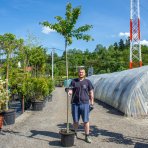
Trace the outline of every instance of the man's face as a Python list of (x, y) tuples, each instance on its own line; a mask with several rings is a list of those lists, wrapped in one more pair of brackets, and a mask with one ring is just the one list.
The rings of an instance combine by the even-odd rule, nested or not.
[(79, 78), (84, 78), (85, 76), (85, 70), (79, 70), (79, 74), (78, 72), (79, 76)]

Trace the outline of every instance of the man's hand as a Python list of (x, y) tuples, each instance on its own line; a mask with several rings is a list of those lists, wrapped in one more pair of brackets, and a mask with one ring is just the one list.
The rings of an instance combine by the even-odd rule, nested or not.
[(72, 91), (73, 90), (69, 89), (68, 94), (70, 97), (72, 95)]
[(69, 96), (71, 96), (73, 92), (71, 88), (67, 87), (66, 89), (65, 87), (65, 92), (68, 93)]

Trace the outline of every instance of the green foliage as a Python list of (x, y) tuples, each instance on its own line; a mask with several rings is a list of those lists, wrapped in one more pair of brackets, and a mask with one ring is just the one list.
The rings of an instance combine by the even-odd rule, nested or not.
[(54, 81), (52, 79), (48, 78), (44, 78), (47, 83), (48, 87), (48, 91), (47, 95), (50, 95), (55, 88), (54, 85)]
[(47, 79), (48, 78), (39, 77), (37, 78), (29, 78), (25, 80), (22, 86), (22, 91), (23, 95), (27, 96), (32, 99), (35, 100), (43, 100), (44, 97), (50, 94), (53, 90), (53, 85), (52, 81)]
[(39, 72), (42, 73), (46, 72), (45, 71), (45, 64), (47, 60), (47, 57), (45, 49), (40, 46), (39, 47), (35, 47), (31, 48), (30, 53), (29, 62), (32, 67), (33, 65), (35, 76), (38, 76)]
[(12, 96), (13, 94), (17, 94), (21, 92), (21, 88), (23, 83), (25, 80), (25, 78), (27, 74), (24, 73), (23, 70), (16, 68), (12, 68), (11, 72), (10, 70), (9, 79), (9, 84)]
[(146, 46), (142, 46), (142, 50), (141, 48), (142, 53), (142, 57), (143, 65), (148, 65), (148, 47)]
[[(83, 51), (79, 49), (70, 49), (67, 51), (68, 55), (69, 74), (70, 75), (76, 77), (77, 77), (77, 66), (83, 65), (84, 67), (85, 65), (86, 70), (86, 72), (88, 68), (92, 66), (94, 69), (94, 74), (109, 73), (120, 71), (124, 70), (129, 69), (129, 56), (130, 52), (129, 45), (129, 40), (127, 39), (125, 43), (120, 40), (119, 42), (116, 42), (112, 45), (111, 45), (107, 48), (100, 44), (97, 44), (94, 50), (91, 52), (87, 49), (84, 51)], [(141, 46), (142, 55), (142, 59), (143, 65), (148, 65), (148, 47), (146, 46)], [(63, 57), (59, 57), (58, 62), (58, 64), (56, 64), (56, 68), (59, 69), (63, 60), (63, 64), (64, 63), (65, 55), (65, 51), (62, 56)], [(62, 69), (61, 76), (64, 76), (64, 72)], [(121, 47), (121, 41), (123, 45)], [(63, 65), (63, 70), (64, 68), (64, 64)], [(61, 64), (60, 62), (61, 60)]]
[(83, 32), (85, 32), (91, 29), (92, 27), (92, 25), (85, 25), (78, 28), (75, 28), (75, 26), (79, 17), (79, 16), (81, 13), (81, 7), (72, 8), (72, 7), (71, 3), (68, 3), (66, 7), (65, 19), (60, 16), (56, 16), (55, 18), (57, 21), (58, 22), (54, 24), (50, 23), (47, 21), (40, 23), (41, 24), (44, 26), (48, 27), (56, 31), (65, 38), (66, 45), (68, 45), (72, 44), (72, 39), (73, 37), (77, 39), (78, 40), (80, 39), (88, 41), (91, 40), (93, 40), (91, 36), (87, 34), (83, 34)]
[(46, 79), (42, 78), (33, 78), (33, 82), (32, 80), (33, 84), (33, 91), (32, 89), (33, 93), (33, 97), (38, 100), (42, 100), (43, 98), (44, 97), (48, 95), (49, 91), (48, 83), (47, 83)]

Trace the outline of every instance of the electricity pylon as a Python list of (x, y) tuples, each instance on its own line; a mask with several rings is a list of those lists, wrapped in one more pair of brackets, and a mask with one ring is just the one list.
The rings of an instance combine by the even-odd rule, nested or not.
[(141, 0), (130, 0), (130, 59), (129, 68), (131, 69), (135, 67), (141, 67), (142, 65), (141, 49), (140, 38), (140, 8), (139, 1)]

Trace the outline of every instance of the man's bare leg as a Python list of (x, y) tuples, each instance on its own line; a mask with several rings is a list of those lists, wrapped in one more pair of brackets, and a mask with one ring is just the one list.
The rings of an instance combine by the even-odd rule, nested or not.
[(91, 143), (91, 140), (89, 136), (90, 125), (89, 122), (85, 122), (84, 124), (85, 136), (85, 140), (87, 143)]
[(85, 122), (84, 125), (85, 134), (88, 135), (89, 135), (90, 125), (89, 127), (89, 122)]

